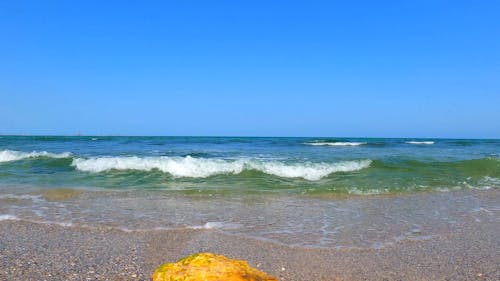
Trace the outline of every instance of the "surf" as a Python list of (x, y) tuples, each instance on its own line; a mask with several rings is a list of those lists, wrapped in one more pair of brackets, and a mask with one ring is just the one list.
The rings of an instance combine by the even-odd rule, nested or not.
[(239, 174), (244, 171), (255, 170), (272, 175), (285, 178), (301, 178), (312, 181), (319, 180), (333, 173), (340, 172), (347, 172), (361, 170), (370, 166), (371, 160), (367, 159), (363, 160), (341, 161), (333, 163), (295, 162), (290, 163), (270, 160), (251, 159), (238, 159), (234, 160), (205, 158), (197, 158), (189, 156), (183, 157), (170, 157), (166, 156), (158, 157), (146, 157), (129, 156), (125, 157), (113, 157), (79, 158), (74, 159), (71, 165), (80, 171), (95, 173), (104, 172), (114, 170), (132, 170), (147, 171), (158, 170), (176, 177), (204, 178), (216, 175), (225, 174)]
[(319, 141), (317, 142), (307, 142), (303, 143), (306, 145), (315, 146), (358, 146), (367, 144), (367, 142), (333, 142)]
[(37, 158), (41, 157), (52, 158), (67, 158), (71, 157), (72, 154), (70, 152), (56, 153), (52, 153), (45, 151), (36, 151), (28, 152), (9, 150), (1, 150), (0, 153), (0, 163), (3, 162), (7, 162), (16, 161), (29, 158)]

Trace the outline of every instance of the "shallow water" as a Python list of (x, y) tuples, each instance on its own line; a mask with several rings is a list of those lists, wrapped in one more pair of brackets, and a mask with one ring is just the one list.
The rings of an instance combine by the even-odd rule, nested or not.
[(290, 194), (229, 194), (191, 194), (156, 191), (82, 191), (63, 190), (53, 193), (41, 192), (35, 189), (28, 193), (11, 192), (0, 196), (0, 220), (21, 220), (39, 223), (57, 224), (68, 227), (109, 227), (129, 231), (150, 231), (166, 229), (203, 229), (269, 241), (290, 246), (313, 248), (382, 248), (404, 240), (425, 240), (459, 231), (464, 224), (489, 223), (500, 225), (500, 193), (496, 190), (479, 191), (425, 192), (401, 195), (380, 196), (354, 196), (339, 198), (322, 198)]
[(3, 136), (0, 140), (0, 220), (23, 220), (41, 223), (53, 223), (68, 227), (110, 227), (130, 231), (149, 231), (159, 229), (193, 228), (255, 238), (291, 246), (321, 248), (382, 248), (401, 241), (430, 239), (460, 230), (464, 223), (499, 223), (500, 140), (388, 139), (268, 138), (138, 137), (15, 137)]

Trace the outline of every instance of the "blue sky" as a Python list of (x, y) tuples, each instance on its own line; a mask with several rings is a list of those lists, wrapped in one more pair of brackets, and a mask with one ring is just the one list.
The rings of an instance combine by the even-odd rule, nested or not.
[(143, 1), (36, 1), (8, 0), (0, 2), (0, 133), (9, 134), (188, 135), (309, 136), (436, 137), (500, 138), (500, 1)]

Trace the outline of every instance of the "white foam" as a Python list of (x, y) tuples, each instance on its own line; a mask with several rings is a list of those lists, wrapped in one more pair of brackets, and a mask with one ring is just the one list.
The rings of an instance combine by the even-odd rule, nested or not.
[(495, 186), (500, 187), (500, 178), (492, 177), (488, 176), (484, 176), (480, 181), (480, 182), (482, 185)]
[(19, 219), (15, 216), (7, 214), (3, 214), (5, 215), (0, 215), (0, 221), (7, 220), (17, 220)]
[(438, 191), (438, 192), (442, 192), (444, 193), (454, 191), (460, 190), (463, 188), (460, 186), (453, 186), (451, 187), (439, 187), (434, 189)]
[(4, 162), (15, 161), (24, 159), (29, 158), (45, 157), (54, 158), (66, 158), (71, 157), (71, 153), (69, 152), (57, 153), (50, 153), (46, 151), (39, 151), (27, 152), (8, 150), (1, 150), (0, 153), (0, 162)]
[(74, 226), (74, 224), (70, 222), (66, 222), (46, 221), (42, 221), (29, 219), (25, 219), (14, 216), (15, 215), (3, 214), (5, 215), (0, 215), (0, 221), (7, 220), (23, 221), (33, 223), (40, 224), (44, 224), (57, 225), (65, 227), (70, 227)]
[(60, 222), (49, 221), (45, 222), (40, 222), (46, 224), (51, 224), (58, 225), (64, 227), (72, 227), (75, 225), (71, 222)]
[(368, 144), (365, 142), (306, 142), (305, 145), (320, 146), (358, 146)]
[(410, 144), (417, 145), (431, 145), (435, 143), (434, 141), (408, 141), (404, 143)]
[(235, 229), (240, 227), (242, 225), (232, 223), (218, 222), (208, 222), (203, 225), (199, 226), (192, 226), (187, 228), (194, 229)]
[(320, 179), (327, 176), (332, 173), (354, 171), (366, 168), (371, 164), (371, 160), (364, 160), (346, 161), (334, 163), (313, 163), (309, 162), (301, 163), (287, 163), (276, 161), (249, 159), (226, 160), (220, 159), (194, 158), (190, 156), (182, 157), (141, 157), (132, 156), (130, 157), (105, 157), (85, 159), (79, 158), (73, 160), (72, 165), (81, 171), (90, 172), (102, 172), (112, 170), (131, 170), (150, 171), (154, 169), (173, 175), (175, 177), (183, 177), (202, 178), (220, 174), (238, 174), (245, 170), (257, 170), (269, 174), (281, 177), (294, 178), (301, 178), (312, 181)]
[(360, 195), (377, 195), (381, 194), (388, 193), (388, 190), (386, 189), (381, 190), (375, 189), (369, 189), (365, 190), (359, 189), (355, 187), (351, 187), (347, 190), (349, 194)]
[(112, 170), (133, 170), (150, 171), (154, 169), (169, 173), (177, 177), (189, 177), (202, 178), (218, 174), (231, 173), (236, 174), (241, 172), (244, 168), (245, 162), (240, 160), (231, 162), (226, 160), (216, 159), (193, 158), (189, 156), (183, 157), (146, 157), (142, 158), (134, 156), (129, 157), (105, 157), (85, 159), (80, 158), (74, 159), (72, 166), (75, 166), (78, 170), (90, 172), (100, 172)]
[(294, 178), (302, 178), (313, 181), (318, 180), (329, 175), (330, 174), (338, 172), (345, 172), (361, 170), (370, 166), (372, 160), (361, 160), (357, 161), (346, 161), (334, 163), (307, 163), (285, 164), (278, 162), (259, 162), (254, 164), (254, 168), (263, 172), (281, 177)]
[(41, 195), (37, 195), (21, 194), (20, 195), (14, 194), (0, 194), (0, 199), (8, 199), (23, 200), (42, 201), (43, 201), (42, 197)]

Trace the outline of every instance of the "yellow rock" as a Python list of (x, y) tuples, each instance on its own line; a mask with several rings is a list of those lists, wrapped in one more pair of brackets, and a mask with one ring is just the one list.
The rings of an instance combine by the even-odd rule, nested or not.
[(229, 281), (279, 281), (276, 277), (268, 275), (265, 273), (249, 266), (247, 262), (240, 260), (229, 259), (221, 255), (217, 255), (210, 253), (197, 253), (182, 259), (175, 263), (167, 263), (162, 265), (156, 269), (152, 276), (152, 281)]

